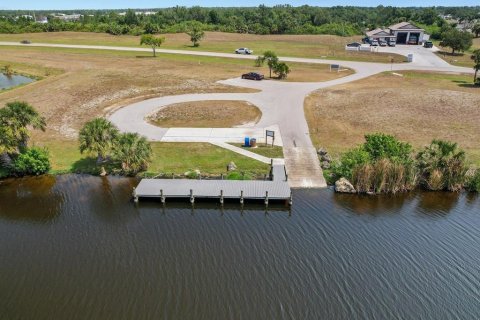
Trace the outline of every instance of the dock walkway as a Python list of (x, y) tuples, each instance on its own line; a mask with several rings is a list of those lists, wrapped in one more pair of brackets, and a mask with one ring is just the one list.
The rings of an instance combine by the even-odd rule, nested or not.
[(279, 201), (284, 200), (291, 203), (291, 190), (287, 180), (288, 180), (284, 165), (273, 165), (271, 169), (270, 180), (263, 181), (251, 180), (246, 181), (232, 180), (202, 180), (180, 179), (142, 179), (133, 193), (134, 200), (137, 201), (142, 198), (158, 198), (162, 203), (170, 199), (188, 198), (193, 203), (196, 198), (203, 199), (218, 199), (222, 204), (225, 199), (238, 199), (242, 204), (244, 200), (264, 200), (266, 205), (271, 200)]

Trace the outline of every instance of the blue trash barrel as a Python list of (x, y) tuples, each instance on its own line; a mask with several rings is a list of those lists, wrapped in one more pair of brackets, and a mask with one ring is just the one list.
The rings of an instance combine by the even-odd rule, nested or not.
[(244, 144), (245, 147), (249, 147), (250, 145), (250, 138), (249, 137), (245, 137)]

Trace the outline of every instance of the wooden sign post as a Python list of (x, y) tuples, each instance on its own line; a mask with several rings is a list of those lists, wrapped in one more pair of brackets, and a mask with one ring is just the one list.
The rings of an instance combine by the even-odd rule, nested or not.
[(274, 145), (275, 135), (275, 131), (270, 130), (266, 130), (266, 134), (265, 145), (269, 144), (268, 143), (268, 137), (272, 137), (272, 148)]

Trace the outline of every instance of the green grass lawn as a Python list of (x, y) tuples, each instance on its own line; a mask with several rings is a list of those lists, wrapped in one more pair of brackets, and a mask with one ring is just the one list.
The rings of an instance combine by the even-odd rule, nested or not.
[(271, 145), (266, 146), (263, 144), (259, 144), (258, 143), (257, 148), (244, 147), (243, 144), (239, 143), (232, 143), (233, 146), (239, 147), (251, 152), (270, 158), (283, 158), (283, 148), (279, 146), (269, 146)]
[[(244, 172), (252, 176), (262, 176), (269, 172), (269, 165), (260, 162), (246, 157), (225, 149), (206, 143), (174, 143), (154, 142), (152, 145), (154, 155), (147, 172), (148, 175), (155, 175), (163, 173), (181, 175), (190, 170), (194, 170), (198, 169), (202, 174), (211, 175), (216, 175), (225, 174), (227, 165), (231, 160), (236, 164), (239, 172)], [(63, 142), (47, 143), (41, 145), (49, 148), (52, 167), (51, 173), (66, 173), (73, 172), (99, 174), (99, 168), (95, 163), (95, 158), (87, 155), (81, 155), (76, 142)], [(109, 171), (108, 164), (105, 168)]]

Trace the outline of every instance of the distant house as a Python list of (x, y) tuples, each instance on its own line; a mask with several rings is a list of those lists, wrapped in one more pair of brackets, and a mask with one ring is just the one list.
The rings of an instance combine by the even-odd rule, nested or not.
[(377, 29), (370, 31), (366, 32), (366, 37), (368, 37), (369, 41), (376, 40), (381, 41), (379, 40), (384, 40), (388, 42), (390, 39), (395, 40), (395, 35), (393, 35), (390, 33), (390, 29), (385, 29), (377, 28)]
[(366, 36), (370, 41), (375, 40), (383, 40), (387, 41), (392, 40), (399, 44), (410, 44), (415, 45), (422, 44), (425, 39), (425, 30), (414, 25), (414, 24), (407, 22), (402, 22), (397, 24), (393, 25), (386, 29), (378, 28), (374, 30), (366, 32)]

